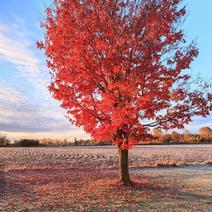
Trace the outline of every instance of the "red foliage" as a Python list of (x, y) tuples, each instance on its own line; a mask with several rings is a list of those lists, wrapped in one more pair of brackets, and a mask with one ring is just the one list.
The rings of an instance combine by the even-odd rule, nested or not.
[(78, 126), (83, 126), (85, 131), (90, 134), (97, 140), (113, 140), (113, 144), (121, 145), (124, 149), (130, 147), (146, 136), (150, 127), (158, 126), (163, 129), (181, 128), (190, 121), (193, 115), (205, 116), (209, 114), (211, 99), (204, 86), (204, 90), (189, 90), (190, 76), (184, 72), (199, 53), (193, 43), (187, 45), (184, 39), (184, 32), (178, 28), (186, 13), (185, 7), (179, 8), (183, 0), (154, 0), (144, 1), (98, 0), (73, 1), (67, 0), (55, 0), (52, 8), (46, 8), (46, 21), (42, 25), (45, 29), (46, 33), (44, 42), (38, 42), (38, 47), (44, 49), (47, 59), (48, 66), (51, 70), (52, 82), (49, 88), (55, 98), (61, 102), (61, 106), (66, 109), (71, 122)]

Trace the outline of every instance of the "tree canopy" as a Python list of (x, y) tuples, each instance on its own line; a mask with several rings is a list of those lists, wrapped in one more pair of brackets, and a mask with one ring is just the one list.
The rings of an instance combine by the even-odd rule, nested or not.
[(209, 85), (201, 81), (196, 82), (200, 87), (194, 86), (189, 72), (190, 64), (199, 53), (194, 42), (187, 43), (181, 26), (185, 18), (186, 12), (185, 6), (181, 6), (182, 0), (136, 0), (132, 1), (122, 0), (55, 0), (53, 6), (46, 9), (46, 17), (42, 24), (45, 30), (45, 40), (37, 43), (39, 48), (44, 49), (47, 59), (48, 66), (51, 70), (52, 81), (49, 88), (55, 98), (61, 102), (61, 106), (66, 109), (69, 120), (77, 126), (81, 126), (97, 140), (109, 140), (126, 150), (145, 137), (151, 127), (159, 127), (163, 129), (182, 128), (191, 121), (191, 117), (195, 115), (206, 117), (211, 109), (211, 94), (207, 91)]

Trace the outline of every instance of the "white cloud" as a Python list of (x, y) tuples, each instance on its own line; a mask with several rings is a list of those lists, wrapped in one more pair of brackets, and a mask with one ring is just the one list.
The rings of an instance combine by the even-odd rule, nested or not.
[[(16, 18), (12, 24), (6, 24), (0, 23), (0, 65), (3, 65), (4, 67), (0, 69), (1, 78), (6, 76), (3, 81), (0, 78), (0, 131), (9, 132), (15, 134), (28, 134), (32, 133), (37, 134), (42, 133), (47, 134), (50, 132), (55, 136), (65, 136), (65, 134), (76, 134), (76, 131), (83, 136), (85, 135), (82, 130), (72, 127), (64, 117), (64, 111), (59, 107), (59, 103), (53, 100), (47, 89), (49, 82), (48, 70), (44, 64), (44, 58), (40, 56), (35, 46), (35, 43), (32, 38), (32, 33), (27, 31), (24, 27), (24, 22)], [(8, 78), (3, 71), (5, 72), (5, 64), (9, 64), (13, 66), (13, 70), (16, 73), (11, 76), (15, 78)], [(13, 83), (14, 79), (19, 80), (14, 87)], [(31, 85), (28, 88), (26, 84)]]
[(15, 89), (9, 86), (4, 84), (0, 84), (0, 100), (1, 106), (3, 105), (7, 105), (9, 100), (10, 103), (16, 104), (20, 104), (24, 103), (25, 100), (26, 102), (26, 98), (22, 93)]
[(0, 85), (0, 127), (5, 129), (12, 130), (19, 129), (23, 128), (23, 130), (39, 131), (45, 131), (43, 130), (51, 131), (57, 129), (70, 129), (70, 127), (63, 117), (62, 111), (57, 108), (52, 108), (51, 105), (42, 106), (33, 104), (27, 99), (30, 98), (26, 96), (21, 92), (14, 88), (4, 84)]
[[(37, 51), (35, 47), (35, 43), (33, 43), (28, 34), (27, 31), (24, 31), (23, 27), (19, 27), (18, 23), (14, 23), (11, 25), (7, 25), (0, 23), (0, 62), (8, 62), (13, 65), (16, 69), (18, 75), (33, 84), (34, 87), (45, 96), (49, 98), (47, 87), (48, 83), (48, 73), (46, 69), (42, 64), (44, 58), (37, 57), (35, 52)], [(6, 70), (0, 70), (1, 72)]]

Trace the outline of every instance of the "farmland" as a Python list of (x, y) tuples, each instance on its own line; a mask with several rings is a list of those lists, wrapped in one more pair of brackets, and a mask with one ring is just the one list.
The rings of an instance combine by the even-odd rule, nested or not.
[(1, 168), (0, 177), (0, 211), (71, 211), (87, 210), (92, 211), (124, 211), (143, 211), (147, 210), (154, 211), (192, 211), (212, 211), (212, 191), (212, 145), (185, 145), (159, 146), (140, 146), (136, 147), (130, 151), (129, 165), (132, 178), (136, 183), (133, 187), (126, 187), (117, 185), (117, 150), (113, 147), (62, 147), (14, 148), (0, 148), (0, 162)]

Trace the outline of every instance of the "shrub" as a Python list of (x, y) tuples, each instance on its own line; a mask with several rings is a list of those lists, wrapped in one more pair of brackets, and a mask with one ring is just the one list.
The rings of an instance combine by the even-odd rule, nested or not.
[(195, 134), (183, 134), (183, 141), (186, 142), (199, 142), (199, 136)]
[(166, 143), (171, 141), (171, 135), (169, 134), (164, 134), (166, 135), (162, 135), (158, 137), (158, 139), (160, 143)]
[(200, 140), (203, 141), (212, 141), (212, 129), (208, 127), (203, 127), (201, 128), (200, 128), (199, 132), (200, 136)]
[(152, 132), (154, 138), (158, 138), (162, 136), (163, 134), (161, 130), (161, 129), (158, 128), (154, 128)]
[(175, 131), (173, 131), (171, 135), (171, 140), (175, 142), (179, 142), (181, 139), (181, 135)]
[(31, 139), (21, 139), (21, 140), (16, 142), (16, 145), (23, 147), (24, 147), (39, 146), (40, 142), (39, 144), (39, 140)]
[(7, 146), (9, 143), (9, 141), (6, 136), (2, 135), (0, 135), (0, 146)]

